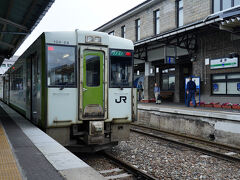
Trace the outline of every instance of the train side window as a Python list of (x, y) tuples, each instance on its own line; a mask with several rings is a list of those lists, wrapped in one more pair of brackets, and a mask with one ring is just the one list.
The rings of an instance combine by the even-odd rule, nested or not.
[(20, 66), (20, 67), (13, 72), (12, 71), (11, 80), (11, 90), (15, 90), (20, 91), (18, 90), (23, 90), (23, 66)]
[(53, 86), (51, 87), (58, 86), (71, 87), (75, 87), (76, 85), (76, 62), (75, 47), (71, 46), (64, 46), (48, 45), (47, 47), (48, 57), (47, 55), (48, 61), (48, 86)]

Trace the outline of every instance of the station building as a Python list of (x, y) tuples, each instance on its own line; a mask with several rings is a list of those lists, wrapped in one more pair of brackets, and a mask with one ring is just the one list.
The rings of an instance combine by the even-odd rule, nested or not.
[(201, 101), (206, 103), (210, 102), (231, 103), (240, 103), (240, 69), (239, 65), (240, 45), (240, 0), (203, 0), (199, 1), (193, 0), (147, 0), (142, 3), (108, 22), (95, 30), (130, 39), (134, 42), (135, 46), (134, 72), (136, 85), (137, 80), (141, 79), (144, 83), (144, 99), (149, 100), (154, 97), (153, 89), (155, 81), (159, 84), (161, 89), (161, 95), (170, 101), (178, 103), (185, 101), (185, 82), (187, 77), (192, 76), (199, 78), (200, 93)]

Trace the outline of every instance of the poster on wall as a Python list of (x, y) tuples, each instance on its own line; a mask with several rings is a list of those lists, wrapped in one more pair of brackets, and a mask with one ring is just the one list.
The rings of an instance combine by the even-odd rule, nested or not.
[[(200, 77), (193, 77), (192, 80), (193, 81), (195, 82), (197, 90), (198, 89), (200, 88)], [(185, 78), (185, 90), (187, 87), (187, 83), (189, 82), (189, 78)]]
[(210, 62), (210, 69), (214, 69), (229, 68), (238, 67), (238, 57), (233, 57), (235, 58), (228, 58), (212, 59)]

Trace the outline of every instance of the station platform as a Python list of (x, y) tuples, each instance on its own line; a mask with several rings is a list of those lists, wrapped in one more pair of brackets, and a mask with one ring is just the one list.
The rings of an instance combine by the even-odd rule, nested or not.
[(12, 179), (16, 180), (27, 179), (41, 180), (66, 179), (72, 180), (79, 179), (104, 179), (104, 177), (84, 162), (61, 145), (27, 120), (10, 108), (5, 103), (0, 102), (0, 179)]
[(163, 112), (167, 112), (171, 113), (188, 115), (205, 117), (222, 119), (226, 119), (236, 121), (240, 121), (240, 110), (229, 109), (205, 107), (195, 107), (197, 108), (191, 107), (186, 107), (185, 104), (179, 103), (171, 103), (166, 102), (164, 103), (159, 104), (151, 103), (139, 103), (138, 105), (138, 109), (151, 110), (155, 110)]
[(238, 146), (240, 145), (240, 111), (231, 109), (212, 108), (200, 107), (187, 107), (183, 104), (169, 103), (166, 102), (161, 104), (149, 103), (138, 103), (138, 121), (134, 123), (142, 124), (165, 130), (172, 131), (179, 133), (200, 137), (209, 140), (213, 140), (220, 143), (224, 143), (229, 145)]

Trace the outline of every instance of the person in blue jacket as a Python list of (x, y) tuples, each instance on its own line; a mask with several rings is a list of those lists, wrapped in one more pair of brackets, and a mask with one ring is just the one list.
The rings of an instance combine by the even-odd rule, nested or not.
[(189, 80), (189, 82), (187, 84), (187, 106), (189, 107), (191, 99), (194, 106), (195, 108), (196, 106), (195, 96), (196, 92), (196, 85), (194, 81), (192, 81), (192, 77), (190, 75)]

